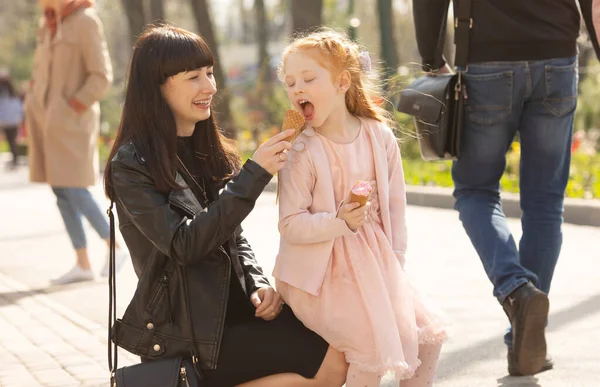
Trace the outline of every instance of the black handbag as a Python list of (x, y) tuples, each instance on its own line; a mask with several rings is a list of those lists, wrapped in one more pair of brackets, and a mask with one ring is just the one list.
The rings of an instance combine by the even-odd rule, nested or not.
[[(183, 267), (179, 267), (184, 289), (184, 302), (187, 307), (187, 312), (190, 323), (192, 344), (189, 357), (172, 357), (145, 362), (131, 366), (118, 368), (118, 347), (114, 330), (116, 321), (116, 287), (115, 242), (115, 223), (113, 211), (114, 201), (112, 201), (107, 211), (110, 223), (109, 274), (108, 352), (108, 363), (110, 371), (110, 387), (199, 387), (199, 380), (204, 377), (194, 348), (195, 338), (188, 294), (187, 281)], [(116, 340), (113, 345), (112, 339)]]
[[(426, 161), (456, 159), (460, 158), (460, 149), (462, 134), (465, 103), (467, 96), (463, 73), (461, 69), (454, 74), (429, 74), (419, 78), (405, 88), (400, 94), (400, 99), (397, 107), (398, 111), (415, 117), (415, 125), (422, 158)], [(459, 67), (466, 67), (468, 62), (469, 40), (469, 34), (474, 22), (470, 17), (472, 0), (458, 0), (455, 21), (455, 38), (456, 52), (455, 65)], [(437, 51), (441, 53), (443, 48), (447, 17), (447, 11), (443, 16), (442, 26), (439, 36)]]

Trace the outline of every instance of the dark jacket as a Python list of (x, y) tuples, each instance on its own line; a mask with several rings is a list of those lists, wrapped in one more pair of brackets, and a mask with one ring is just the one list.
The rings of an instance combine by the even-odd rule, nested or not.
[[(468, 63), (503, 61), (520, 61), (539, 60), (575, 56), (577, 52), (577, 41), (580, 31), (580, 14), (575, 0), (472, 0), (471, 15), (473, 25), (470, 35), (469, 57)], [(413, 0), (413, 12), (418, 46), (424, 67), (435, 69), (442, 67), (445, 63), (437, 47), (443, 19), (448, 7), (449, 0)], [(600, 52), (591, 16), (591, 0), (578, 0), (596, 53)], [(459, 0), (453, 0), (455, 10)]]
[(158, 191), (142, 156), (131, 141), (120, 148), (111, 162), (111, 178), (113, 183), (120, 230), (130, 252), (135, 272), (139, 279), (136, 291), (121, 320), (117, 321), (115, 338), (118, 345), (146, 360), (177, 355), (189, 356), (191, 352), (190, 324), (185, 303), (182, 275), (186, 275), (198, 358), (203, 368), (214, 369), (218, 358), (226, 311), (233, 260), (239, 260), (240, 273), (233, 273), (248, 296), (258, 288), (269, 284), (257, 262), (247, 240), (242, 236), (240, 224), (252, 210), (257, 199), (272, 176), (251, 159), (243, 166), (238, 176), (227, 183), (217, 199), (206, 208), (202, 207), (180, 174), (176, 174), (176, 183), (186, 188), (165, 193)]

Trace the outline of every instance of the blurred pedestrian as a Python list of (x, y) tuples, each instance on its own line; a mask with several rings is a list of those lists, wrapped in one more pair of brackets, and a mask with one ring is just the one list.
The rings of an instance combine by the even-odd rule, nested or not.
[(18, 130), (23, 120), (23, 111), (22, 98), (17, 91), (14, 86), (12, 79), (7, 71), (0, 71), (0, 128), (3, 129), (12, 154), (12, 158), (5, 167), (9, 170), (13, 170), (17, 167), (18, 161), (18, 151), (17, 140)]
[[(48, 182), (56, 196), (58, 206), (77, 257), (76, 265), (65, 274), (53, 280), (54, 284), (62, 284), (94, 279), (88, 255), (86, 237), (82, 221), (84, 216), (103, 239), (109, 242), (109, 227), (106, 216), (87, 188), (96, 184), (99, 171), (98, 167), (99, 101), (106, 93), (112, 81), (112, 70), (101, 21), (93, 7), (94, 2), (90, 0), (40, 0), (43, 16), (34, 58), (31, 93), (27, 96), (25, 105), (26, 123), (29, 135), (29, 161), (31, 182)], [(117, 263), (119, 267), (127, 257), (127, 253), (121, 249), (117, 249)], [(103, 276), (108, 276), (108, 263), (102, 271)]]

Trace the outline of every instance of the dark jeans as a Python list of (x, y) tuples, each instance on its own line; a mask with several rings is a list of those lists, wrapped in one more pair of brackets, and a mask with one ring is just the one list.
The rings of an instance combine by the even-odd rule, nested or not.
[[(479, 255), (484, 268), (494, 287), (494, 295), (502, 303), (509, 294), (527, 281), (531, 281), (541, 290), (548, 294), (554, 270), (561, 250), (564, 193), (569, 177), (573, 120), (577, 97), (577, 59), (573, 57), (529, 62), (501, 62), (470, 65), (466, 74), (468, 98), (461, 159), (454, 163), (452, 171), (455, 188), (456, 208), (465, 229)], [(521, 154), (520, 171), (520, 200), (522, 212), (522, 236), (518, 248), (508, 226), (500, 201), (499, 182), (506, 165), (506, 154), (517, 132), (519, 133)], [(510, 341), (510, 332), (506, 339)]]
[(12, 155), (12, 159), (11, 163), (16, 166), (18, 159), (18, 149), (16, 140), (18, 133), (18, 126), (4, 127), (5, 136), (10, 148)]

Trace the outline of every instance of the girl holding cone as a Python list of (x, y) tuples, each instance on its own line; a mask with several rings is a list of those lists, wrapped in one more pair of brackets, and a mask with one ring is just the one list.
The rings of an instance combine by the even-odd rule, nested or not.
[[(303, 114), (307, 124), (293, 144), (286, 164), (279, 174), (280, 204), (279, 214), (280, 246), (274, 271), (278, 291), (300, 320), (344, 354), (349, 366), (346, 383), (348, 387), (378, 386), (385, 372), (394, 372), (401, 387), (432, 386), (441, 346), (447, 335), (445, 317), (418, 294), (403, 270), (407, 243), (405, 185), (399, 148), (384, 112), (375, 102), (379, 96), (369, 81), (371, 59), (354, 43), (331, 31), (320, 31), (295, 40), (283, 53), (281, 75), (292, 105)], [(370, 197), (365, 205), (351, 198), (351, 193)]]

